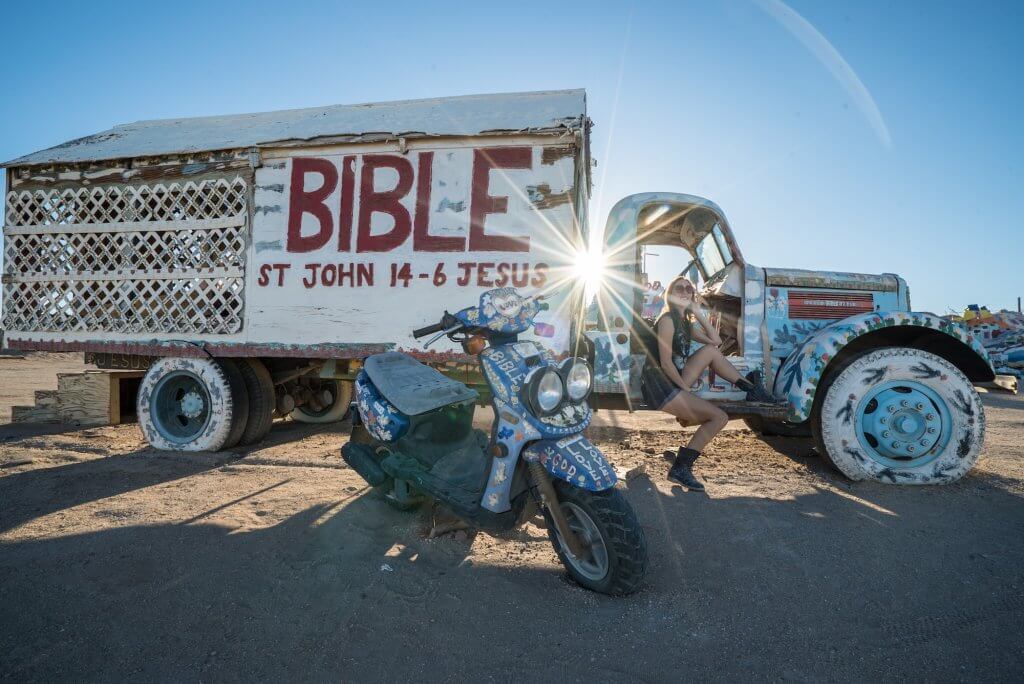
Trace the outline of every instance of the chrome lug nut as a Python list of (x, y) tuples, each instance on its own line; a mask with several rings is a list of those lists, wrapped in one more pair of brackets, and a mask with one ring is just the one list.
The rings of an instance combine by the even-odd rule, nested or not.
[(884, 425), (885, 423), (886, 425), (888, 421), (887, 417), (883, 417), (880, 419), (880, 423)]
[(909, 445), (907, 448), (908, 453), (913, 453), (915, 452), (915, 448), (913, 445)]
[(935, 418), (934, 414), (930, 413), (928, 413), (925, 417), (927, 421), (931, 421)]
[(887, 430), (882, 433), (883, 438), (887, 438), (890, 436), (890, 432)]
[(889, 413), (893, 413), (896, 411), (896, 407), (892, 405), (888, 405), (887, 409)]
[(930, 434), (934, 434), (936, 431), (937, 430), (933, 427), (929, 427), (926, 431)]
[(920, 411), (924, 409), (924, 407), (923, 403), (920, 403), (920, 402), (916, 404), (915, 407), (918, 411)]
[(900, 405), (903, 407), (907, 407), (909, 404), (910, 403), (906, 400), (901, 400)]
[(893, 447), (892, 448), (896, 449), (900, 448), (900, 442), (898, 441), (893, 441), (891, 445)]
[(928, 441), (924, 439), (923, 438), (920, 442), (920, 445), (924, 447), (927, 447), (928, 445)]

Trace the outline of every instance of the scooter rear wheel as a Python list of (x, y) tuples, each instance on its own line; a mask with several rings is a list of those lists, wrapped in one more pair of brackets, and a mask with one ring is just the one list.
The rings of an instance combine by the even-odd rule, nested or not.
[(549, 513), (544, 511), (549, 538), (561, 562), (574, 581), (587, 589), (610, 595), (627, 595), (637, 590), (645, 574), (647, 563), (647, 552), (645, 535), (630, 505), (617, 489), (594, 492), (574, 487), (563, 481), (554, 481), (554, 485), (559, 501), (572, 529), (588, 549), (587, 558), (576, 558), (569, 552), (558, 533)]

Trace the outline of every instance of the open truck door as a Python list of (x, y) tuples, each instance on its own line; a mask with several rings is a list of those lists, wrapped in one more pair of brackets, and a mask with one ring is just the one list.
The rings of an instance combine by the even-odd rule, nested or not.
[[(709, 317), (723, 339), (722, 351), (742, 374), (757, 370), (769, 376), (771, 370), (765, 350), (763, 272), (746, 264), (722, 210), (711, 201), (696, 196), (674, 193), (646, 193), (624, 197), (610, 212), (604, 235), (607, 276), (597, 294), (598, 328), (588, 333), (595, 346), (595, 387), (609, 407), (624, 403), (632, 410), (644, 407), (640, 391), (640, 375), (648, 356), (654, 352), (655, 337), (653, 327), (657, 314), (644, 316), (643, 249), (649, 246), (681, 247), (690, 257), (680, 262), (678, 272), (697, 277), (700, 293), (707, 303)], [(782, 410), (744, 402), (745, 393), (707, 370), (693, 389), (696, 395), (723, 404), (731, 414), (778, 413)]]

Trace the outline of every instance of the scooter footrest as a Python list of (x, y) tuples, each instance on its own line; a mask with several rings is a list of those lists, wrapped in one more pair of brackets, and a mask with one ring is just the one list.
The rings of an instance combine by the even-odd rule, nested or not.
[(458, 487), (447, 481), (437, 477), (423, 467), (418, 461), (404, 456), (398, 453), (393, 452), (383, 460), (380, 465), (386, 473), (397, 479), (405, 480), (411, 483), (417, 488), (448, 505), (456, 513), (471, 513), (477, 511), (482, 491), (472, 492)]

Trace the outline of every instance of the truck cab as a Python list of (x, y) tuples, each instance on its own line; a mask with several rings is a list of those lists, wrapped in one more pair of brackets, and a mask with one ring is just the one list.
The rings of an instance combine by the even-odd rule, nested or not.
[(640, 372), (653, 355), (653, 318), (643, 305), (643, 250), (652, 246), (681, 248), (690, 257), (678, 269), (695, 283), (706, 303), (708, 317), (723, 339), (722, 351), (742, 375), (759, 370), (781, 406), (746, 403), (743, 392), (707, 369), (690, 391), (721, 406), (732, 416), (744, 418), (757, 432), (812, 436), (818, 441), (818, 450), (850, 478), (906, 483), (950, 482), (962, 476), (976, 459), (984, 436), (983, 408), (971, 383), (991, 381), (995, 375), (986, 352), (966, 327), (926, 312), (911, 312), (908, 286), (900, 276), (758, 267), (746, 261), (722, 209), (706, 198), (676, 193), (644, 193), (623, 198), (610, 212), (604, 237), (606, 275), (596, 297), (596, 324), (587, 334), (595, 348), (595, 387), (606, 406), (623, 405), (633, 410), (645, 408), (640, 391)]

